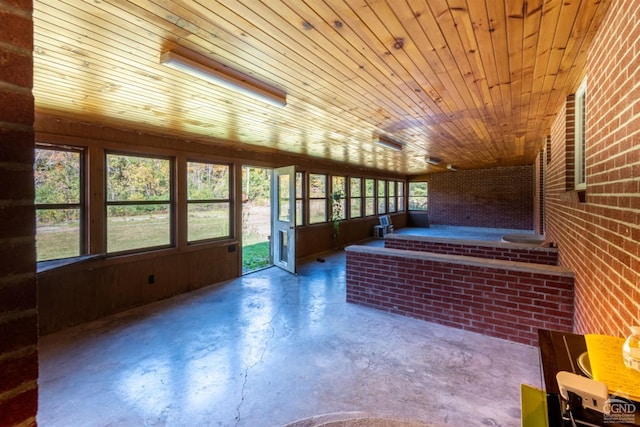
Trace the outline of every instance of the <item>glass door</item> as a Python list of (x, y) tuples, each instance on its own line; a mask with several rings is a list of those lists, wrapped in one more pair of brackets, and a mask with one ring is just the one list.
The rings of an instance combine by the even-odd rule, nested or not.
[(295, 255), (295, 181), (295, 166), (279, 168), (274, 170), (272, 184), (272, 236), (271, 240), (273, 259), (273, 264), (292, 273), (296, 274)]

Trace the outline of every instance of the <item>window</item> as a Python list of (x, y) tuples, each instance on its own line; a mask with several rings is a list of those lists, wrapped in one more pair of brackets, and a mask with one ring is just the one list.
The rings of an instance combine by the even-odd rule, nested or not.
[(83, 194), (83, 151), (78, 149), (52, 148), (38, 145), (35, 151), (34, 172), (35, 194), (37, 261), (42, 261), (79, 256), (85, 254)]
[(375, 179), (365, 179), (365, 215), (370, 216), (375, 215)]
[(295, 190), (296, 204), (296, 225), (299, 226), (304, 225), (305, 221), (304, 214), (304, 190), (305, 186), (304, 177), (304, 172), (296, 172), (296, 186)]
[(351, 177), (350, 180), (350, 206), (349, 217), (353, 218), (362, 217), (362, 179)]
[(187, 207), (188, 211), (187, 224), (187, 239), (190, 242), (227, 237), (231, 236), (231, 212), (232, 214), (230, 195), (230, 166), (225, 164), (219, 164), (195, 162), (187, 162)]
[(170, 246), (173, 242), (172, 235), (172, 162), (165, 158), (118, 154), (106, 154), (107, 175), (106, 190), (107, 252), (111, 253)]
[(388, 212), (391, 213), (396, 212), (396, 182), (394, 181), (389, 181), (388, 184), (388, 196), (387, 200)]
[(586, 164), (585, 160), (586, 142), (585, 134), (586, 126), (586, 78), (581, 84), (575, 95), (575, 143), (574, 147), (575, 163), (575, 190), (584, 190), (586, 187)]
[(386, 180), (377, 180), (377, 188), (378, 214), (384, 214), (387, 212), (386, 199)]
[(405, 193), (404, 189), (405, 187), (404, 182), (400, 181), (398, 182), (397, 183), (397, 210), (402, 213), (405, 209)]
[(428, 182), (409, 182), (408, 186), (409, 190), (408, 201), (408, 209), (411, 210), (426, 211), (428, 206)]
[(309, 217), (310, 224), (325, 222), (327, 221), (327, 176), (323, 174), (309, 174)]
[(332, 176), (332, 183), (331, 206), (331, 220), (341, 220), (346, 218), (346, 178), (343, 176)]

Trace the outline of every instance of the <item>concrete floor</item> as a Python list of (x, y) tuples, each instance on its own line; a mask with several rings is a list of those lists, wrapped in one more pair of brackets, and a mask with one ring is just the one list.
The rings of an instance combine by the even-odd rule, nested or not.
[[(377, 419), (375, 425), (416, 425), (412, 423), (380, 423), (379, 419), (420, 421), (439, 426), (520, 426), (520, 383), (541, 386), (537, 348), (381, 312), (345, 302), (344, 252), (340, 252), (300, 266), (296, 277), (274, 267), (217, 285), (42, 337), (40, 341), (39, 426), (281, 426), (311, 417), (315, 419), (359, 419), (364, 427), (367, 419)], [(320, 425), (303, 420), (294, 425)]]

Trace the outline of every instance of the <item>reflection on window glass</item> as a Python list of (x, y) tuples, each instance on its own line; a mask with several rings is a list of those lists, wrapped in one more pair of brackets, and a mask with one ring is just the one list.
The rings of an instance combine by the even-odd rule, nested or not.
[(401, 212), (405, 210), (405, 201), (404, 182), (399, 181), (398, 183), (397, 181), (397, 210)]
[(188, 207), (187, 228), (187, 236), (188, 242), (192, 242), (220, 238), (229, 237), (231, 233), (230, 172), (230, 166), (226, 164), (219, 164), (200, 162), (187, 162), (187, 203)]
[(83, 255), (83, 234), (81, 193), (82, 195), (82, 154), (80, 150), (59, 149), (39, 147), (34, 151), (34, 171), (36, 222), (36, 241), (37, 261), (41, 261), (73, 257)]
[(162, 158), (115, 154), (106, 154), (107, 176), (107, 252), (112, 253), (171, 245), (171, 196), (172, 170), (170, 160)]

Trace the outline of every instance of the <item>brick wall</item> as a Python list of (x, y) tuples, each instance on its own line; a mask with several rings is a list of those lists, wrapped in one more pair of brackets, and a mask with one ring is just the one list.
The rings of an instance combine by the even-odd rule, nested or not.
[(558, 252), (556, 248), (549, 248), (538, 246), (527, 246), (508, 243), (436, 238), (422, 236), (396, 235), (385, 236), (384, 247), (388, 248), (445, 254), (477, 257), (484, 258), (549, 265), (558, 265)]
[(602, 333), (621, 336), (629, 335), (628, 326), (640, 323), (640, 72), (640, 54), (640, 3), (636, 0), (621, 0), (610, 4), (607, 14), (596, 35), (587, 59), (586, 150), (587, 187), (585, 203), (581, 203), (576, 192), (567, 190), (573, 170), (572, 148), (566, 143), (572, 139), (571, 96), (558, 113), (551, 127), (551, 149), (546, 178), (546, 237), (559, 244), (560, 263), (576, 273), (575, 330), (580, 333)]
[(372, 247), (346, 247), (346, 275), (347, 301), (390, 312), (526, 344), (537, 345), (537, 329), (542, 328), (564, 331), (572, 331), (573, 307), (573, 274), (567, 270), (556, 266), (543, 266), (523, 263)]
[(2, 5), (0, 16), (3, 28), (0, 36), (0, 183), (0, 269), (0, 425), (36, 425), (38, 364), (37, 341), (37, 303), (33, 195), (33, 176), (32, 172), (34, 140), (33, 121), (34, 115), (32, 57), (33, 44), (32, 1), (13, 0)]
[(533, 198), (534, 172), (532, 166), (518, 166), (487, 169), (437, 173), (429, 176), (429, 220), (431, 224), (518, 229), (533, 230)]

